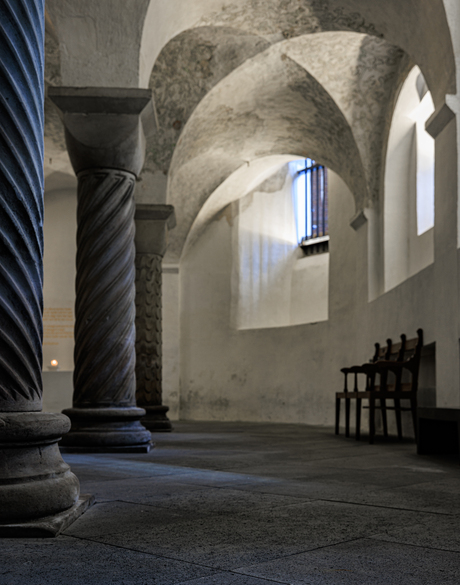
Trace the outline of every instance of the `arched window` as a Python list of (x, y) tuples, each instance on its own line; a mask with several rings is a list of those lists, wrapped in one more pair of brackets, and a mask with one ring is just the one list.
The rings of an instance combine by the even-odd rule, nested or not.
[(433, 228), (434, 224), (434, 140), (425, 130), (425, 123), (434, 111), (433, 100), (420, 70), (416, 65), (409, 74), (401, 88), (394, 111), (389, 136), (385, 169), (384, 228), (384, 272), (385, 290), (391, 289), (432, 263), (434, 258)]

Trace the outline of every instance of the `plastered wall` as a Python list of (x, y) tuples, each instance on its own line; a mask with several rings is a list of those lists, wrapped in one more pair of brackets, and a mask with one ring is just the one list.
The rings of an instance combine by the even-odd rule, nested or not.
[[(261, 2), (235, 2), (223, 8), (216, 0), (194, 3), (192, 12), (177, 10), (183, 0), (160, 6), (142, 1), (125, 22), (123, 9), (109, 10), (92, 2), (78, 2), (78, 15), (72, 1), (47, 3), (55, 37), (47, 39), (47, 83), (114, 87), (148, 85), (154, 89), (158, 119), (147, 128), (146, 176), (137, 185), (139, 202), (165, 201), (170, 182), (169, 202), (176, 206), (178, 225), (170, 246), (170, 260), (179, 271), (164, 273), (164, 393), (173, 417), (292, 421), (323, 424), (332, 422), (332, 394), (341, 383), (339, 367), (368, 358), (374, 341), (424, 328), (426, 344), (436, 344), (435, 363), (437, 406), (460, 407), (459, 313), (460, 293), (458, 246), (460, 241), (457, 169), (460, 114), (460, 101), (455, 92), (454, 70), (460, 73), (460, 10), (458, 0), (423, 0), (415, 13), (412, 1), (390, 1), (383, 11), (378, 2), (350, 0), (311, 5), (306, 19), (295, 3)], [(178, 264), (188, 232), (204, 202), (235, 170), (255, 164), (261, 157), (308, 151), (311, 145), (338, 160), (349, 150), (342, 136), (329, 145), (324, 139), (336, 136), (339, 124), (327, 114), (330, 95), (339, 106), (359, 145), (355, 156), (334, 167), (343, 177), (350, 168), (359, 180), (349, 181), (358, 206), (341, 180), (331, 175), (331, 236), (328, 273), (327, 311), (327, 320), (306, 324), (310, 304), (302, 299), (290, 311), (290, 325), (239, 330), (231, 326), (231, 308), (234, 297), (232, 231), (228, 216), (216, 217)], [(439, 111), (445, 101), (458, 117), (436, 134), (436, 224), (422, 258), (412, 258), (404, 275), (385, 288), (382, 218), (380, 179), (394, 90), (407, 72), (408, 60), (395, 47), (402, 47), (423, 70)], [(70, 220), (76, 208), (62, 189), (53, 204), (47, 192), (45, 238), (45, 307), (69, 310), (67, 284), (75, 261), (75, 248), (56, 244), (58, 234), (74, 243)], [(45, 346), (45, 409), (52, 393), (57, 399), (51, 408), (59, 410), (71, 402), (61, 388), (71, 388), (71, 343), (62, 336), (60, 346)], [(45, 168), (70, 172), (61, 123), (55, 111), (47, 108)], [(303, 291), (310, 268), (303, 266), (293, 275), (292, 286)], [(46, 364), (66, 342), (59, 372), (48, 372)], [(366, 207), (367, 221), (354, 232), (348, 220)], [(312, 96), (324, 113), (310, 119)], [(366, 158), (367, 185), (359, 160)], [(456, 62), (451, 51), (447, 23), (451, 33)], [(95, 38), (102, 53), (95, 59)], [(394, 75), (393, 89), (383, 84)], [(371, 33), (372, 38), (357, 38), (363, 33)], [(234, 124), (235, 111), (243, 122)], [(173, 152), (177, 164), (169, 168)], [(259, 130), (245, 123), (252, 119)]]
[(254, 329), (289, 326), (295, 324), (318, 322), (326, 320), (328, 312), (328, 279), (329, 253), (324, 253), (306, 257), (299, 248), (296, 220), (295, 199), (293, 195), (293, 182), (296, 172), (292, 165), (285, 164), (255, 189), (226, 208), (225, 215), (230, 225), (232, 246), (231, 255), (232, 270), (231, 281), (232, 296), (231, 309), (231, 325), (237, 329)]
[[(73, 341), (75, 294), (76, 219), (76, 188), (54, 188), (45, 194), (44, 251), (44, 331), (43, 354), (43, 411), (58, 412), (71, 406), (73, 388), (72, 384), (74, 339)], [(52, 369), (51, 360), (58, 360), (58, 369)]]
[[(330, 222), (329, 319), (324, 322), (273, 328), (242, 330), (232, 329), (230, 320), (231, 292), (231, 226), (225, 216), (213, 222), (181, 264), (181, 417), (193, 419), (268, 421), (319, 424), (333, 424), (334, 392), (342, 387), (341, 366), (366, 361), (371, 356), (374, 342), (397, 337), (402, 331), (413, 337), (418, 327), (424, 327), (427, 341), (433, 340), (434, 331), (432, 266), (427, 267), (412, 278), (371, 302), (367, 302), (367, 223), (355, 232), (348, 222), (354, 211), (352, 194), (339, 177), (330, 173)], [(421, 287), (426, 292), (422, 295), (417, 294)]]
[[(385, 176), (385, 193), (383, 205), (384, 261), (384, 290), (389, 290), (433, 262), (434, 254), (433, 229), (429, 229), (418, 235), (417, 227), (418, 205), (424, 206), (417, 198), (418, 182), (417, 175), (419, 162), (417, 150), (417, 134), (422, 128), (417, 129), (413, 114), (420, 102), (420, 98), (415, 84), (420, 72), (419, 67), (414, 67), (402, 87), (393, 115), (386, 157)], [(432, 189), (434, 189), (434, 181), (431, 175)], [(430, 136), (428, 140), (434, 141)]]

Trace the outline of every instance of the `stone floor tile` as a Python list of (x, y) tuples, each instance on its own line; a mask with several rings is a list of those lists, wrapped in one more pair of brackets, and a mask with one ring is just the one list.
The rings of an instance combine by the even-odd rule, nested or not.
[[(169, 559), (156, 557), (151, 555), (69, 537), (61, 536), (56, 539), (46, 540), (41, 539), (11, 540), (2, 540), (2, 552), (0, 564), (0, 585), (171, 585), (182, 581), (212, 575), (215, 571), (208, 568)], [(8, 554), (4, 554), (6, 545)]]
[(193, 468), (174, 468), (182, 470), (174, 474), (167, 476), (170, 481), (174, 481), (176, 484), (203, 487), (233, 487), (242, 484), (264, 482), (267, 478), (252, 475), (249, 473), (236, 473), (218, 470)]
[(160, 464), (156, 463), (149, 458), (149, 454), (144, 455), (145, 458), (140, 460), (119, 457), (118, 454), (89, 454), (79, 455), (64, 453), (63, 458), (79, 475), (83, 470), (86, 474), (86, 479), (100, 480), (102, 476), (109, 476), (109, 479), (115, 479), (145, 477), (159, 477), (167, 475), (187, 474), (192, 470), (189, 468), (177, 467), (172, 464)]
[[(460, 552), (460, 524), (459, 517), (454, 515), (450, 516), (438, 514), (421, 514), (416, 522), (403, 523), (399, 526), (387, 529), (374, 535), (374, 538), (381, 540), (396, 542), (400, 542), (411, 545), (443, 550)], [(459, 558), (459, 583), (460, 581), (460, 556)]]
[(292, 504), (297, 502), (298, 498), (281, 495), (257, 493), (223, 487), (213, 487), (180, 483), (168, 476), (159, 478), (138, 478), (134, 484), (131, 479), (107, 482), (85, 482), (84, 487), (85, 491), (94, 495), (98, 502), (109, 501), (119, 501), (150, 505), (159, 508), (165, 508), (177, 513), (191, 514), (238, 513), (246, 509), (269, 507)]
[(328, 482), (336, 482), (359, 486), (364, 485), (372, 486), (375, 488), (392, 488), (432, 481), (432, 475), (424, 472), (417, 472), (403, 467), (374, 465), (367, 468), (351, 468), (347, 467), (338, 459), (334, 467), (317, 466), (316, 468), (305, 468), (300, 472), (291, 477), (300, 481), (308, 481), (312, 480)]
[(375, 485), (361, 484), (350, 484), (336, 480), (327, 480), (323, 478), (319, 480), (314, 479), (307, 481), (283, 479), (266, 477), (259, 477), (256, 482), (255, 478), (249, 478), (245, 481), (235, 482), (234, 488), (243, 490), (268, 494), (275, 494), (288, 496), (300, 499), (318, 499), (342, 502), (359, 503), (364, 503), (367, 496), (372, 492), (378, 500), (378, 495), (384, 488)]
[[(457, 491), (442, 489), (440, 485), (436, 482), (431, 482), (400, 487), (382, 490), (369, 490), (363, 489), (358, 491), (346, 490), (346, 496), (339, 499), (369, 505), (390, 507), (408, 510), (416, 510), (451, 515), (460, 515), (460, 480), (455, 481)], [(330, 485), (325, 488), (330, 491)], [(442, 493), (442, 497), (438, 496)], [(330, 499), (334, 499), (333, 495)]]
[(264, 514), (264, 510), (251, 509), (235, 514), (218, 514), (201, 517), (195, 520), (148, 526), (132, 530), (95, 536), (98, 541), (200, 564), (220, 569), (229, 569), (247, 564), (265, 561), (356, 538), (368, 536), (390, 530), (396, 526), (417, 522), (417, 512), (404, 512), (372, 507), (317, 501), (274, 507)]
[[(260, 478), (257, 482), (250, 479), (246, 482), (242, 482), (234, 485), (235, 488), (262, 493), (270, 493), (306, 499), (318, 499), (386, 507), (398, 509), (439, 513), (452, 515), (460, 513), (460, 480), (452, 480), (445, 489), (440, 488), (444, 483), (432, 482), (417, 484), (412, 484), (401, 487), (385, 488), (377, 485), (358, 484), (328, 479), (304, 481), (296, 480), (286, 480), (271, 478)], [(438, 497), (441, 492), (443, 497)]]
[(179, 498), (182, 496), (189, 496), (194, 492), (209, 489), (208, 486), (196, 485), (189, 483), (182, 483), (177, 480), (177, 476), (169, 476), (137, 478), (135, 482), (130, 478), (110, 481), (85, 481), (80, 484), (84, 491), (95, 496), (97, 502), (116, 501), (120, 501), (145, 504), (156, 505), (164, 501), (168, 502), (172, 498)]
[(207, 577), (202, 577), (195, 579), (184, 581), (175, 585), (273, 585), (281, 582), (272, 580), (273, 579), (268, 580), (255, 577), (251, 577), (247, 575), (225, 572), (219, 572)]
[(273, 509), (277, 507), (297, 503), (298, 499), (287, 496), (268, 494), (252, 493), (247, 491), (224, 488), (209, 488), (205, 490), (204, 489), (180, 496), (174, 496), (167, 500), (163, 499), (158, 505), (173, 510), (177, 513), (196, 512), (210, 514), (240, 514), (246, 511), (253, 511), (259, 509), (268, 508)]
[(141, 531), (149, 531), (153, 527), (165, 526), (178, 521), (183, 521), (184, 515), (179, 515), (170, 510), (141, 504), (118, 502), (95, 503), (90, 509), (66, 530), (63, 534), (84, 538), (93, 538), (101, 536), (107, 537), (113, 535), (130, 531), (135, 529)]
[(241, 568), (236, 571), (246, 575), (257, 576), (292, 585), (451, 585), (458, 584), (459, 578), (460, 555), (450, 552), (432, 550), (418, 547), (373, 541), (369, 539), (361, 539), (279, 559), (275, 561)]
[(63, 455), (80, 478), (83, 492), (96, 493), (97, 504), (56, 539), (15, 541), (2, 538), (0, 560), (0, 585), (35, 585), (56, 584), (115, 585), (178, 584), (261, 585), (265, 583), (325, 583), (332, 585), (450, 584), (460, 582), (452, 568), (459, 556), (458, 525), (460, 467), (456, 461), (416, 455), (413, 442), (377, 441), (375, 445), (335, 436), (330, 428), (270, 424), (174, 422), (175, 432), (154, 435), (156, 446), (150, 453), (74, 454)]

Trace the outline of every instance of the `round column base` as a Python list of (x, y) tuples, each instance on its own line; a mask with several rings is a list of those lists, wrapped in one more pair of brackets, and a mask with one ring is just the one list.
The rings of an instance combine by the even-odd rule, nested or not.
[(85, 451), (89, 448), (102, 452), (106, 449), (111, 451), (115, 448), (127, 448), (145, 451), (149, 450), (151, 443), (151, 434), (140, 422), (141, 417), (145, 415), (145, 409), (134, 407), (103, 407), (99, 408), (71, 408), (63, 411), (70, 419), (72, 424), (70, 432), (61, 441), (62, 446), (76, 448), (82, 447)]
[(72, 507), (77, 503), (79, 495), (79, 481), (62, 458), (57, 443), (70, 427), (70, 419), (60, 414), (35, 412), (15, 413), (2, 413), (0, 415), (0, 525), (30, 521), (37, 518), (56, 515)]
[(150, 406), (142, 406), (146, 411), (146, 416), (142, 418), (142, 424), (148, 429), (152, 432), (171, 432), (173, 429), (171, 423), (166, 414), (169, 410), (169, 407), (164, 405)]

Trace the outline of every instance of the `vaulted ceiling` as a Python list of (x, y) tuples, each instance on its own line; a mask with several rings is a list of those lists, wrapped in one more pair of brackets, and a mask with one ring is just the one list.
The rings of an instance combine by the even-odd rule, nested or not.
[[(147, 142), (145, 167), (137, 187), (138, 201), (169, 202), (176, 206), (177, 228), (172, 234), (169, 258), (178, 260), (189, 232), (208, 199), (214, 212), (229, 202), (229, 188), (233, 175), (253, 182), (262, 179), (284, 159), (308, 156), (323, 162), (342, 177), (354, 195), (357, 209), (377, 203), (381, 193), (386, 145), (394, 103), (402, 83), (414, 63), (421, 67), (436, 104), (442, 104), (446, 93), (455, 92), (455, 64), (442, 0), (265, 0), (235, 0), (224, 5), (219, 0), (171, 0), (167, 3), (156, 0), (112, 0), (105, 2), (90, 0), (47, 0), (46, 83), (55, 85), (126, 87), (149, 86), (153, 92), (153, 106), (144, 117)], [(66, 154), (60, 119), (46, 100), (46, 174), (71, 172)], [(233, 197), (242, 196), (241, 185)]]

